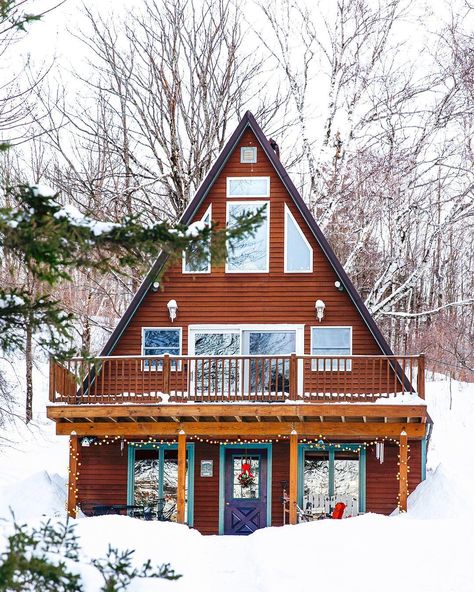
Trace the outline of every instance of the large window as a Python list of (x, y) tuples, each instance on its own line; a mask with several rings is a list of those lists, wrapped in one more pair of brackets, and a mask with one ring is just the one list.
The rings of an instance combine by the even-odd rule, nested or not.
[[(178, 453), (176, 445), (138, 444), (129, 447), (129, 454), (128, 479), (129, 485), (128, 504), (142, 506), (145, 510), (145, 514), (151, 519), (176, 521), (177, 490), (178, 474)], [(192, 445), (187, 445), (186, 474), (186, 500), (189, 500), (189, 492), (192, 491), (193, 482), (192, 478), (193, 472), (194, 457)], [(186, 504), (186, 522), (192, 523), (192, 508)]]
[(311, 352), (313, 356), (323, 356), (329, 359), (313, 361), (313, 370), (340, 371), (344, 371), (351, 370), (351, 361), (343, 359), (330, 359), (333, 356), (350, 356), (352, 353), (352, 327), (313, 327), (311, 335)]
[(270, 195), (270, 177), (227, 177), (227, 197), (233, 198), (237, 198), (241, 197), (246, 198), (252, 197), (259, 198), (268, 198)]
[(337, 444), (324, 446), (319, 451), (307, 445), (302, 445), (303, 461), (300, 488), (300, 501), (305, 511), (316, 515), (329, 513), (333, 510), (336, 503), (341, 502), (346, 505), (344, 516), (353, 516), (365, 510), (365, 451), (356, 444)]
[(257, 227), (252, 236), (249, 232), (244, 236), (235, 240), (227, 246), (228, 251), (227, 256), (226, 271), (234, 273), (249, 273), (268, 272), (269, 266), (269, 202), (232, 202), (227, 204), (227, 222), (229, 227), (237, 226), (239, 218), (248, 213), (253, 214), (263, 208), (262, 220), (261, 224)]
[[(203, 249), (197, 250), (197, 248), (189, 247), (183, 255), (183, 273), (209, 273), (211, 270), (211, 261), (209, 245), (204, 245)], [(210, 205), (201, 220), (205, 225), (209, 226), (211, 223), (211, 207)]]
[(296, 221), (287, 206), (285, 204), (285, 272), (293, 273), (312, 272), (313, 266), (313, 251), (311, 247)]
[[(143, 328), (142, 333), (142, 355), (147, 356), (161, 356), (165, 354), (176, 355), (181, 355), (181, 328)], [(144, 368), (161, 369), (161, 363), (158, 364), (153, 361), (145, 360)], [(172, 368), (176, 367), (173, 363)]]

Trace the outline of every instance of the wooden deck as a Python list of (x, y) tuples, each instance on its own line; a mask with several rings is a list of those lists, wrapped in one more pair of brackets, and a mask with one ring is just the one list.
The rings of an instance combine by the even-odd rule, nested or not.
[(98, 404), (161, 403), (165, 402), (188, 403), (281, 403), (289, 400), (316, 403), (371, 402), (390, 397), (416, 394), (424, 399), (424, 356), (343, 356), (321, 357), (302, 355), (278, 356), (216, 356), (208, 357), (163, 355), (158, 357), (144, 356), (117, 356), (101, 357), (91, 360), (76, 358), (63, 362), (51, 360), (49, 397), (51, 402), (77, 405)]

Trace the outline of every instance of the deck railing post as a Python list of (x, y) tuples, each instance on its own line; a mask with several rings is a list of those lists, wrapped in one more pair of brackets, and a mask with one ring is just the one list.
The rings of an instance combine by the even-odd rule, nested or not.
[(78, 469), (79, 464), (78, 459), (79, 448), (78, 443), (78, 437), (75, 433), (71, 433), (69, 447), (69, 466), (68, 485), (67, 508), (67, 513), (69, 517), (76, 518), (77, 496), (77, 491)]
[(54, 402), (55, 400), (55, 363), (54, 359), (51, 355), (49, 358), (49, 401)]
[(177, 515), (176, 519), (178, 523), (185, 524), (185, 509), (186, 501), (185, 497), (186, 485), (186, 433), (181, 429), (178, 435), (178, 468), (177, 491)]
[(399, 447), (399, 472), (398, 476), (399, 480), (399, 501), (398, 506), (400, 512), (407, 512), (408, 483), (408, 474), (409, 470), (408, 465), (408, 440), (407, 433), (404, 429), (400, 434)]
[(169, 394), (170, 392), (170, 359), (169, 354), (164, 354), (163, 359), (163, 393), (165, 394)]
[(296, 431), (292, 430), (290, 437), (290, 455), (289, 470), (290, 474), (289, 485), (289, 524), (297, 524), (297, 494), (298, 472), (298, 436)]
[(297, 360), (296, 354), (291, 354), (290, 358), (289, 371), (289, 400), (296, 400), (297, 398), (298, 369)]
[(425, 355), (421, 353), (418, 357), (418, 362), (417, 385), (417, 393), (420, 398), (425, 399)]

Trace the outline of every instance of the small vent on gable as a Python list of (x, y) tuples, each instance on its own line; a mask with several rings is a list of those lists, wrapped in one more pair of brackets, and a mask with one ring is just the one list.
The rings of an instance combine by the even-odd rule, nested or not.
[(242, 147), (241, 150), (241, 157), (240, 159), (241, 163), (256, 163), (257, 161), (257, 148), (255, 147)]

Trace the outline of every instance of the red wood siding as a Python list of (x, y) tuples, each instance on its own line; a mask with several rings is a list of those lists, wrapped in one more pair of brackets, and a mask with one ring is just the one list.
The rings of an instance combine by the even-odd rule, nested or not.
[[(210, 324), (275, 323), (305, 324), (305, 353), (310, 353), (310, 326), (353, 326), (353, 354), (381, 354), (380, 350), (368, 329), (345, 292), (340, 292), (333, 286), (337, 278), (262, 149), (258, 145), (258, 163), (253, 165), (240, 165), (240, 147), (257, 143), (252, 131), (246, 131), (196, 215), (195, 220), (200, 219), (212, 203), (212, 219), (222, 227), (226, 222), (226, 202), (232, 200), (226, 198), (226, 177), (243, 175), (269, 176), (271, 180), (270, 196), (270, 273), (233, 274), (225, 272), (224, 265), (213, 265), (211, 274), (183, 274), (180, 261), (170, 266), (161, 282), (163, 291), (148, 293), (113, 351), (113, 355), (131, 355), (141, 353), (141, 327), (181, 327), (183, 331), (183, 355), (188, 352), (188, 325), (193, 324)], [(314, 251), (313, 273), (284, 273), (284, 205), (287, 204)], [(315, 301), (319, 298), (326, 303), (325, 320), (319, 325), (315, 317)], [(179, 307), (176, 321), (171, 323), (168, 315), (167, 302), (175, 298)]]
[[(194, 526), (203, 534), (217, 534), (219, 521), (219, 446), (205, 443), (195, 443), (195, 469), (194, 492)], [(213, 477), (200, 477), (200, 470), (201, 460), (213, 460)]]
[(127, 469), (128, 463), (127, 446), (122, 452), (118, 443), (94, 445), (88, 447), (79, 446), (79, 460), (80, 464), (78, 482), (78, 501), (79, 505), (84, 502), (89, 505), (94, 503), (109, 504), (127, 504)]
[[(366, 475), (366, 511), (384, 514), (390, 514), (397, 506), (397, 496), (399, 489), (399, 484), (397, 479), (398, 469), (398, 445), (392, 444), (386, 444), (383, 465), (376, 459), (375, 454), (374, 447), (367, 448)], [(412, 492), (421, 481), (421, 441), (410, 441), (409, 462), (409, 493)]]

